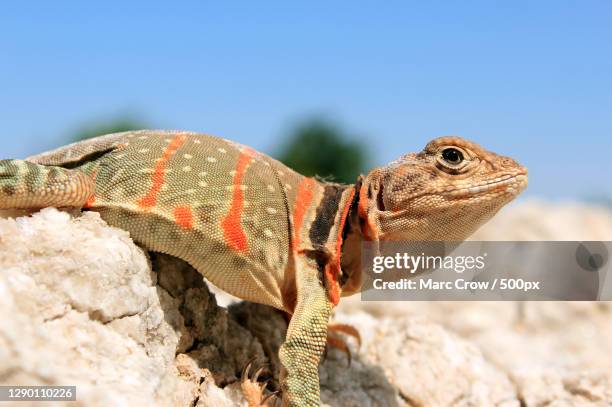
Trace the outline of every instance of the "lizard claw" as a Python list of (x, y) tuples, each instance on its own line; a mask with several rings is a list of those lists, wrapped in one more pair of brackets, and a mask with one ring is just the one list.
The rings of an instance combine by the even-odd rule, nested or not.
[(277, 401), (279, 400), (278, 394), (280, 394), (280, 390), (278, 390), (271, 393), (264, 397), (265, 398), (261, 401), (262, 405), (265, 405), (266, 402), (271, 401), (272, 401), (272, 397), (273, 399), (272, 406), (275, 406)]
[(270, 380), (260, 383), (257, 381), (262, 372), (265, 370), (264, 367), (259, 368), (251, 378), (250, 373), (255, 358), (252, 358), (242, 370), (240, 383), (241, 389), (249, 407), (255, 407), (268, 406), (267, 402), (271, 401), (271, 396), (276, 394), (276, 392), (270, 394), (264, 397), (265, 390)]
[(333, 323), (328, 326), (327, 345), (338, 349), (344, 352), (347, 356), (348, 362), (349, 367), (352, 361), (352, 355), (350, 349), (347, 344), (345, 340), (338, 336), (337, 333), (345, 334), (351, 336), (355, 338), (359, 348), (361, 345), (361, 338), (359, 333), (357, 329), (350, 325), (337, 323)]
[(361, 345), (361, 337), (357, 329), (351, 325), (339, 323), (332, 323), (328, 325), (328, 332), (339, 332), (351, 336), (355, 338), (359, 348)]
[(347, 344), (346, 341), (341, 338), (336, 336), (332, 336), (328, 335), (327, 340), (327, 344), (329, 347), (333, 347), (338, 349), (342, 351), (347, 355), (348, 363), (349, 367), (351, 365), (352, 357), (350, 349)]
[(241, 378), (243, 381), (245, 377), (248, 377), (248, 374), (250, 370), (251, 365), (250, 361), (243, 369), (241, 373)]

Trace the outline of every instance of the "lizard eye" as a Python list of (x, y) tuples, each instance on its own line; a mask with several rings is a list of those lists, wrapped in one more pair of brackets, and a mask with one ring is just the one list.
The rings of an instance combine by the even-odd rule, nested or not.
[(458, 150), (454, 148), (447, 148), (442, 151), (442, 158), (447, 162), (450, 164), (455, 165), (460, 164), (464, 159), (463, 154)]

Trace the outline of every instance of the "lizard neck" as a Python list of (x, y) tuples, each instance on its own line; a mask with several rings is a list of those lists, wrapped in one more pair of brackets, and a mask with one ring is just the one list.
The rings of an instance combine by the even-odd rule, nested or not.
[(363, 224), (359, 210), (359, 198), (363, 177), (360, 177), (355, 185), (346, 185), (330, 183), (318, 183), (322, 188), (322, 197), (317, 204), (316, 214), (307, 234), (310, 245), (310, 250), (324, 256), (325, 264), (323, 271), (324, 280), (329, 297), (333, 304), (337, 304), (341, 295), (345, 296), (359, 291), (361, 284), (361, 243), (364, 238), (361, 224)]

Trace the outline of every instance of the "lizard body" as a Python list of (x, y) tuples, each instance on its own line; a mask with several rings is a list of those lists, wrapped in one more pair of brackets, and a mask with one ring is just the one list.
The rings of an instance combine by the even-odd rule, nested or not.
[(293, 406), (319, 405), (318, 363), (326, 342), (328, 321), (333, 307), (341, 297), (359, 291), (361, 280), (359, 256), (361, 240), (463, 240), (517, 195), (527, 184), (526, 170), (514, 161), (487, 151), (475, 144), (457, 137), (439, 138), (429, 143), (422, 152), (409, 154), (358, 179), (355, 185), (325, 183), (300, 175), (277, 161), (248, 147), (223, 139), (194, 133), (143, 130), (108, 135), (77, 143), (23, 160), (0, 160), (0, 208), (39, 208), (47, 206), (75, 206), (97, 211), (109, 224), (129, 231), (134, 240), (149, 250), (163, 252), (185, 260), (214, 284), (239, 298), (276, 307), (292, 315), (285, 342), (280, 350), (283, 404)]

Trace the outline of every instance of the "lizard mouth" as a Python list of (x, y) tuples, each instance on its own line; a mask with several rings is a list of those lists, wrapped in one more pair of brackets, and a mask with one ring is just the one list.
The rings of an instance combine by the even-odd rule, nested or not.
[(528, 178), (526, 173), (520, 173), (518, 174), (508, 174), (473, 185), (459, 188), (455, 188), (445, 191), (445, 195), (446, 195), (452, 198), (460, 198), (484, 194), (492, 191), (500, 193), (504, 193), (516, 196), (526, 188), (528, 184)]

